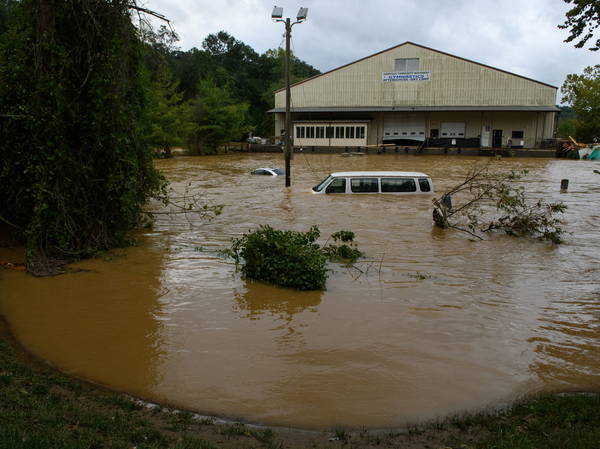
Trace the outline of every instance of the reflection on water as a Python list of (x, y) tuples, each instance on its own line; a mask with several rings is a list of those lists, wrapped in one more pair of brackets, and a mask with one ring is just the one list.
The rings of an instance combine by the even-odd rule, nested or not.
[(283, 289), (257, 281), (247, 280), (243, 290), (239, 291), (234, 288), (234, 297), (236, 301), (238, 310), (242, 312), (242, 316), (251, 319), (259, 319), (261, 315), (268, 313), (279, 318), (287, 323), (291, 323), (295, 314), (308, 310), (314, 312), (318, 311), (317, 306), (321, 303), (322, 291), (297, 292), (292, 290)]
[(270, 320), (279, 321), (279, 325), (276, 329), (286, 332), (274, 338), (280, 345), (291, 346), (305, 345), (306, 341), (304, 331), (310, 331), (307, 326), (294, 321), (294, 316), (305, 311), (314, 313), (318, 311), (318, 306), (321, 302), (322, 292), (318, 291), (300, 292), (280, 288), (259, 282), (248, 280), (245, 284), (245, 288), (241, 292), (234, 288), (234, 298), (236, 302), (233, 309), (239, 311), (241, 316), (253, 320), (258, 320), (264, 315), (268, 316)]
[[(594, 174), (592, 162), (545, 159), (506, 159), (497, 163), (506, 168), (530, 170), (527, 190), (532, 197), (566, 201), (567, 243), (561, 246), (498, 235), (481, 242), (471, 241), (466, 234), (432, 228), (430, 197), (311, 195), (310, 188), (332, 170), (420, 170), (432, 176), (438, 192), (457, 182), (477, 158), (386, 155), (343, 158), (338, 155), (298, 154), (294, 159), (291, 190), (284, 189), (284, 179), (249, 175), (257, 166), (278, 165), (280, 155), (239, 155), (165, 160), (157, 162), (176, 190), (201, 189), (208, 204), (224, 204), (223, 214), (209, 223), (190, 224), (186, 218), (160, 216), (153, 230), (139, 233), (140, 246), (127, 251), (127, 256), (110, 262), (90, 261), (80, 264), (91, 271), (38, 280), (16, 272), (3, 272), (0, 284), (0, 312), (6, 315), (18, 338), (34, 352), (70, 372), (152, 399), (199, 411), (265, 423), (317, 428), (343, 426), (391, 427), (455, 412), (493, 405), (531, 391), (600, 388), (600, 217), (596, 206), (600, 201), (599, 176)], [(333, 265), (326, 292), (299, 292), (241, 279), (231, 263), (217, 254), (235, 237), (262, 224), (303, 231), (316, 224), (324, 237), (343, 228), (356, 232), (358, 246), (368, 255), (357, 271)], [(561, 195), (559, 187), (562, 178), (570, 178), (569, 192)]]

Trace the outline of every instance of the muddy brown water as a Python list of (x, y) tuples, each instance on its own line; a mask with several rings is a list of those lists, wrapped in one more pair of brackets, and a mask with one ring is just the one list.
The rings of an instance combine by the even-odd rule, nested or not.
[[(527, 168), (530, 172), (526, 185), (529, 195), (567, 203), (565, 222), (570, 233), (562, 246), (499, 235), (490, 236), (486, 241), (471, 241), (465, 233), (432, 229), (430, 197), (356, 196), (311, 195), (310, 188), (332, 170), (409, 170), (430, 173), (438, 193), (462, 178), (467, 167), (481, 159), (465, 157), (386, 155), (343, 157), (336, 155), (295, 155), (291, 190), (284, 189), (284, 179), (249, 175), (251, 168), (283, 165), (279, 155), (241, 155), (218, 157), (185, 157), (156, 162), (178, 192), (201, 190), (209, 204), (224, 204), (223, 214), (209, 223), (192, 216), (160, 217), (154, 228), (138, 232), (139, 245), (121, 252), (111, 260), (90, 260), (76, 265), (89, 271), (50, 278), (37, 278), (5, 269), (0, 274), (0, 308), (20, 341), (33, 352), (66, 372), (151, 400), (201, 412), (262, 423), (306, 428), (357, 427), (386, 428), (494, 406), (538, 390), (600, 389), (600, 178), (592, 162), (548, 159), (506, 159), (498, 163), (505, 168)], [(297, 292), (241, 279), (231, 263), (217, 254), (235, 237), (261, 224), (302, 231), (317, 223), (324, 236), (341, 229), (352, 229), (368, 259), (359, 264), (364, 273), (334, 265), (325, 292)], [(561, 178), (570, 178), (569, 193), (559, 193)], [(5, 249), (0, 258), (11, 257)]]

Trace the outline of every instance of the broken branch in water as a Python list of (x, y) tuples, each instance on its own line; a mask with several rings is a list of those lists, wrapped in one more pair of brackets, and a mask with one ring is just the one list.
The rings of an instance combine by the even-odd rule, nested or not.
[[(482, 240), (481, 234), (495, 230), (499, 230), (513, 236), (528, 236), (560, 244), (564, 230), (557, 215), (565, 211), (567, 207), (562, 203), (548, 203), (541, 199), (533, 203), (526, 199), (525, 188), (517, 183), (527, 174), (527, 170), (504, 172), (491, 169), (492, 161), (482, 166), (474, 166), (467, 172), (464, 181), (449, 189), (440, 197), (432, 200), (434, 206), (433, 215), (434, 224), (438, 227), (456, 229)], [(457, 198), (458, 204), (452, 205), (452, 198)]]

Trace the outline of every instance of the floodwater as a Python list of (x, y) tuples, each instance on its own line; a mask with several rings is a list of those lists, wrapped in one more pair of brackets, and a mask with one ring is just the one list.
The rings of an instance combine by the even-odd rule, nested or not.
[[(527, 168), (530, 172), (526, 186), (530, 196), (566, 202), (565, 225), (570, 233), (562, 246), (492, 234), (484, 241), (472, 241), (467, 234), (432, 228), (430, 196), (401, 197), (312, 195), (309, 190), (331, 170), (407, 170), (428, 172), (438, 193), (460, 180), (469, 166), (484, 159), (446, 156), (371, 155), (362, 157), (300, 154), (293, 160), (292, 189), (285, 190), (284, 179), (250, 175), (251, 168), (282, 164), (281, 155), (238, 154), (221, 157), (178, 158), (156, 162), (178, 193), (201, 191), (207, 204), (224, 204), (223, 214), (208, 223), (192, 215), (160, 216), (153, 228), (138, 232), (139, 246), (118, 252), (111, 260), (92, 260), (75, 265), (83, 271), (52, 278), (36, 278), (8, 269), (0, 273), (0, 308), (18, 339), (34, 353), (66, 372), (145, 398), (200, 412), (261, 423), (306, 428), (358, 427), (389, 428), (498, 405), (536, 391), (600, 389), (600, 177), (593, 162), (549, 159), (506, 159), (497, 163), (504, 168)], [(296, 292), (242, 279), (232, 263), (218, 254), (233, 238), (261, 224), (303, 231), (316, 223), (324, 238), (337, 230), (353, 230), (366, 257), (357, 270), (334, 265), (325, 292)], [(571, 180), (568, 193), (558, 191), (562, 177)]]

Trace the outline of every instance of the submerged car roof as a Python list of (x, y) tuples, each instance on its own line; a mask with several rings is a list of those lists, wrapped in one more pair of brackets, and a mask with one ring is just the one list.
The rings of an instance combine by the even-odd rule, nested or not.
[(424, 173), (418, 172), (390, 171), (348, 171), (346, 172), (339, 172), (331, 173), (330, 176), (337, 177), (367, 176), (386, 177), (396, 177), (400, 176), (405, 177), (430, 177)]

